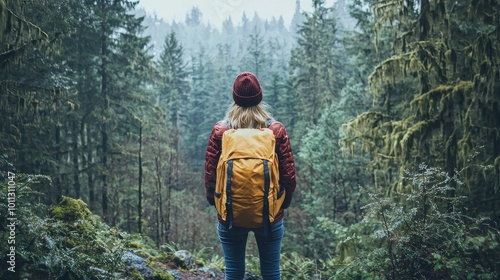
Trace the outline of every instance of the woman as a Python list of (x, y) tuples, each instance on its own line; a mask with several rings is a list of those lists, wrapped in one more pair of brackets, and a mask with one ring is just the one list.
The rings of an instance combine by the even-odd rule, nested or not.
[[(218, 234), (224, 253), (226, 268), (226, 280), (243, 279), (245, 271), (245, 254), (248, 232), (253, 231), (257, 242), (259, 253), (261, 274), (264, 280), (270, 280), (281, 279), (280, 270), (280, 260), (281, 244), (284, 230), (283, 218), (285, 209), (290, 205), (296, 185), (294, 159), (288, 135), (284, 125), (274, 120), (268, 127), (273, 132), (275, 139), (275, 151), (278, 157), (279, 165), (279, 185), (285, 188), (285, 199), (271, 226), (271, 235), (266, 237), (263, 227), (253, 228), (234, 227), (230, 229), (224, 225), (222, 218), (218, 214)], [(210, 135), (206, 153), (205, 176), (206, 198), (210, 205), (215, 205), (214, 195), (216, 183), (216, 170), (221, 153), (222, 137), (229, 124), (231, 128), (265, 128), (272, 118), (271, 114), (267, 111), (265, 106), (261, 104), (262, 98), (262, 89), (256, 76), (249, 72), (243, 72), (237, 76), (234, 82), (232, 95), (234, 102), (228, 109), (225, 120), (216, 123)]]

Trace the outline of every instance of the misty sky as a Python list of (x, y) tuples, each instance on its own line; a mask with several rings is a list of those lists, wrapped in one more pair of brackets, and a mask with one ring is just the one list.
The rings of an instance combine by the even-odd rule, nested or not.
[[(244, 11), (250, 20), (256, 11), (261, 18), (266, 19), (270, 19), (274, 16), (277, 20), (281, 14), (285, 21), (285, 26), (289, 25), (295, 10), (296, 0), (140, 0), (139, 7), (143, 8), (150, 14), (156, 13), (157, 16), (162, 18), (168, 22), (175, 20), (179, 22), (185, 20), (186, 14), (190, 11), (193, 6), (197, 6), (203, 14), (202, 19), (205, 23), (208, 21), (215, 27), (220, 29), (223, 20), (231, 16), (233, 23), (238, 25)], [(312, 0), (300, 0), (300, 5), (303, 11), (311, 11)], [(335, 1), (331, 0), (326, 0), (327, 6), (329, 6)]]

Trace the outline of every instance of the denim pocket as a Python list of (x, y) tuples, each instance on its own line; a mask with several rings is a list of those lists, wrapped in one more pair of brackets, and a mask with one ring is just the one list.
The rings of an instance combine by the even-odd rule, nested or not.
[(226, 226), (222, 223), (219, 221), (217, 223), (217, 230), (219, 231), (226, 232), (227, 230), (226, 231)]

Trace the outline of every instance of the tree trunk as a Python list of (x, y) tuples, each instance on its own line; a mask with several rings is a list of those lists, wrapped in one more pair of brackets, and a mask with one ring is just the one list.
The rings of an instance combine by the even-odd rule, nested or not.
[(73, 179), (75, 195), (76, 199), (81, 197), (81, 186), (79, 180), (79, 171), (78, 150), (78, 134), (77, 121), (73, 120), (72, 138), (73, 144), (72, 142), (73, 156)]
[(163, 241), (163, 233), (164, 225), (163, 212), (162, 207), (163, 209), (162, 192), (162, 187), (160, 167), (160, 160), (159, 156), (155, 156), (155, 169), (157, 188), (157, 206), (156, 210), (157, 214), (157, 247), (159, 248), (160, 245)]
[[(101, 191), (102, 199), (102, 214), (105, 221), (107, 220), (108, 210), (108, 184), (107, 180), (108, 164), (108, 140), (107, 125), (106, 121), (102, 123), (101, 132), (102, 140), (101, 171), (101, 181), (102, 187)], [(103, 110), (102, 114), (108, 114), (109, 105), (107, 88), (108, 84), (107, 65), (107, 55), (108, 51), (106, 26), (106, 18), (103, 18), (101, 24), (101, 86), (101, 92), (102, 98)], [(106, 6), (107, 1), (101, 0), (101, 13), (105, 14)]]
[(142, 166), (142, 123), (139, 123), (139, 153), (138, 157), (139, 165), (139, 174), (138, 181), (139, 179), (138, 186), (138, 233), (142, 235), (142, 183), (142, 177), (143, 173)]
[(171, 200), (170, 195), (173, 182), (173, 173), (175, 172), (173, 169), (173, 156), (171, 152), (169, 154), (169, 166), (170, 172), (168, 172), (169, 176), (168, 177), (167, 189), (166, 200), (166, 217), (164, 222), (165, 226), (165, 242), (169, 243), (170, 227), (171, 227), (170, 222), (170, 217), (171, 213), (170, 210)]
[(95, 195), (94, 174), (93, 162), (92, 147), (92, 136), (91, 129), (89, 125), (87, 125), (86, 128), (86, 132), (87, 144), (86, 142), (87, 164), (86, 166), (87, 170), (87, 175), (88, 185), (89, 195), (90, 209), (92, 210), (96, 210), (95, 200)]
[(61, 146), (60, 148), (61, 142), (61, 135), (60, 127), (56, 125), (55, 131), (56, 149), (56, 155), (55, 157), (57, 169), (56, 172), (57, 172), (55, 177), (56, 197), (56, 201), (60, 201), (60, 200), (62, 196), (62, 187), (61, 176), (60, 172), (61, 172), (59, 167), (62, 161), (61, 160)]

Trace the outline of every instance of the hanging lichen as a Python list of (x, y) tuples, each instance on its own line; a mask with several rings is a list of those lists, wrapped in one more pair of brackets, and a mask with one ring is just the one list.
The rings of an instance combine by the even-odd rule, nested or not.
[[(464, 181), (464, 190), (471, 190), (471, 201), (486, 194), (498, 193), (500, 178), (500, 93), (500, 12), (493, 2), (479, 0), (471, 4), (458, 6), (452, 1), (433, 1), (423, 0), (418, 2), (408, 1), (381, 1), (373, 6), (376, 19), (375, 33), (388, 28), (392, 30), (393, 37), (394, 55), (383, 61), (376, 67), (367, 79), (374, 97), (374, 109), (383, 103), (384, 113), (366, 112), (342, 126), (348, 137), (340, 141), (343, 150), (353, 153), (355, 143), (359, 143), (375, 157), (373, 164), (380, 168), (394, 167), (400, 170), (396, 180), (388, 179), (388, 190), (405, 190), (402, 178), (404, 169), (424, 161), (429, 164), (441, 167), (451, 174), (472, 164), (479, 172), (468, 172)], [(378, 185), (383, 185), (384, 176), (374, 173)], [(487, 165), (494, 165), (495, 174), (486, 175), (490, 170)], [(481, 148), (483, 154), (476, 155)]]
[(12, 1), (8, 2), (10, 6), (3, 0), (0, 0), (0, 70), (5, 67), (10, 63), (16, 62), (16, 59), (30, 46), (42, 42), (48, 42), (49, 37), (47, 33), (43, 31), (40, 27), (23, 18), (23, 16), (17, 13), (21, 10), (19, 1)]
[[(5, 0), (0, 0), (0, 46), (4, 46), (4, 34), (6, 33), (7, 19), (7, 9), (6, 5)], [(2, 52), (2, 50), (0, 47), (0, 52)]]

